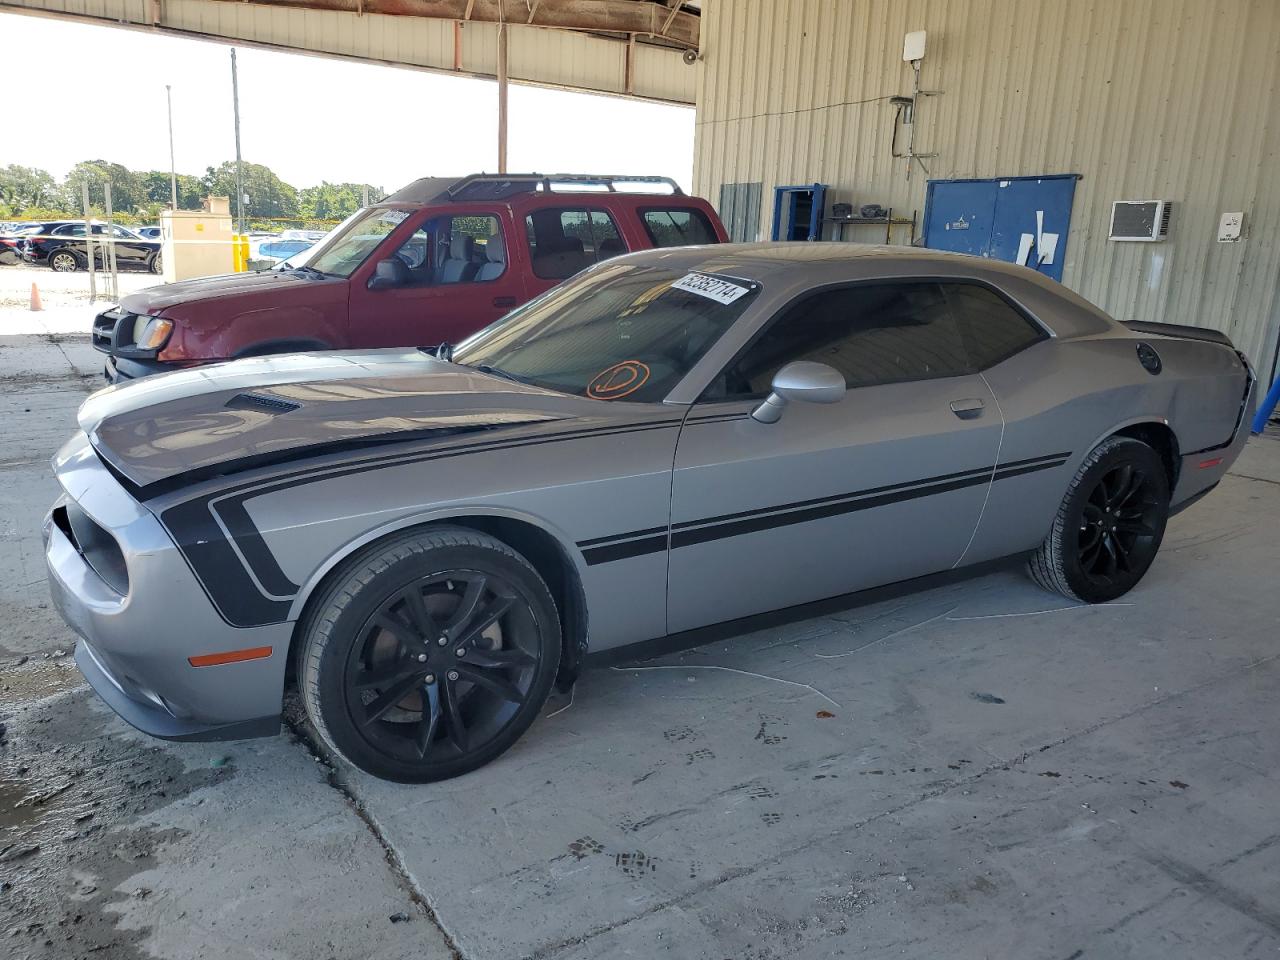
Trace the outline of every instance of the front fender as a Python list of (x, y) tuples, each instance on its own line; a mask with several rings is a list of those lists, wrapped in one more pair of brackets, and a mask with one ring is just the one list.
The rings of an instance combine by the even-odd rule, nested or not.
[(472, 518), (500, 518), (524, 523), (537, 528), (555, 540), (563, 555), (573, 564), (576, 578), (580, 583), (586, 566), (581, 552), (571, 537), (556, 525), (542, 517), (521, 510), (485, 505), (468, 505), (450, 504), (449, 506), (412, 512), (368, 530), (359, 536), (343, 544), (323, 559), (302, 585), (290, 609), (288, 620), (293, 621), (300, 619), (308, 602), (318, 587), (334, 569), (368, 545), (398, 532), (431, 523), (455, 522), (466, 526), (465, 521)]

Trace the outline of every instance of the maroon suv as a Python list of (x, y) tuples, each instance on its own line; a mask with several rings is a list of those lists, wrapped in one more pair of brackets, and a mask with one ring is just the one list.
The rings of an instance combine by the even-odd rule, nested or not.
[(418, 180), (384, 200), (353, 215), (310, 250), (270, 271), (213, 277), (153, 287), (124, 297), (119, 304), (95, 317), (93, 345), (108, 355), (105, 374), (111, 382), (194, 365), (254, 355), (313, 350), (435, 345), (456, 342), (593, 263), (636, 249), (724, 242), (728, 237), (713, 208), (705, 200), (684, 195), (670, 179), (531, 174)]

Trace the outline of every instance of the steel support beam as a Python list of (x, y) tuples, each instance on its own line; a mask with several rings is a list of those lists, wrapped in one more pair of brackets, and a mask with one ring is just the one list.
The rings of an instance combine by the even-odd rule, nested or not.
[(536, 27), (626, 33), (658, 37), (684, 44), (691, 48), (698, 48), (700, 19), (697, 15), (654, 0), (541, 0), (534, 11), (526, 0), (245, 0), (246, 3), (280, 7), (294, 7), (344, 12), (498, 23), (508, 22), (527, 23), (532, 11), (537, 13)]

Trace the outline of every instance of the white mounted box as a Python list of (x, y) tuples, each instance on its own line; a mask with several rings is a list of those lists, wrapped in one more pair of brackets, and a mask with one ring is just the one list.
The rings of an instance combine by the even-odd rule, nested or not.
[(1236, 242), (1242, 239), (1244, 212), (1230, 212), (1222, 214), (1217, 237), (1217, 242)]
[(1167, 238), (1173, 204), (1171, 200), (1143, 200), (1139, 201), (1115, 201), (1113, 205), (1109, 238), (1113, 241), (1146, 242), (1162, 241)]
[(904, 41), (903, 61), (910, 62), (922, 60), (925, 56), (926, 42), (926, 31), (920, 30), (906, 33)]

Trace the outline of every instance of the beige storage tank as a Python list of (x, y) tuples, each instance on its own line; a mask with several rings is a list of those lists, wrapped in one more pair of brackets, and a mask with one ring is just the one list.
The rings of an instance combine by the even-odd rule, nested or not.
[(232, 273), (234, 269), (232, 221), (228, 197), (208, 197), (202, 203), (202, 211), (161, 211), (162, 273), (165, 282)]

